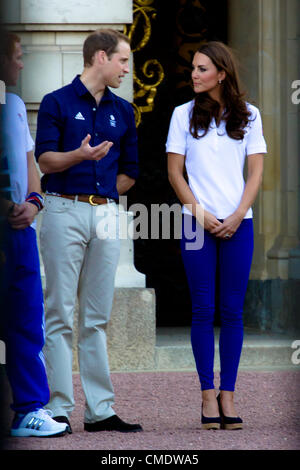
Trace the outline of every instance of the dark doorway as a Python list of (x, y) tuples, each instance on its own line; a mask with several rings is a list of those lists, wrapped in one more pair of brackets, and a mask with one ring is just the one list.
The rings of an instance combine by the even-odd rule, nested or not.
[[(152, 22), (151, 38), (143, 50), (134, 56), (135, 67), (137, 74), (147, 59), (157, 59), (164, 69), (164, 79), (158, 87), (153, 111), (143, 113), (141, 122), (138, 128), (140, 168), (140, 176), (136, 185), (128, 194), (128, 204), (143, 203), (150, 210), (151, 204), (172, 204), (178, 202), (177, 198), (168, 181), (165, 147), (170, 118), (174, 107), (192, 99), (193, 93), (190, 84), (191, 62), (195, 51), (200, 43), (205, 40), (220, 40), (227, 43), (227, 0), (156, 0), (150, 5), (156, 9), (156, 16)], [(138, 270), (146, 275), (146, 285), (155, 289), (156, 297), (156, 314), (158, 326), (190, 326), (191, 310), (189, 293), (180, 252), (180, 240), (172, 238), (170, 239), (138, 239), (134, 241), (135, 265)]]

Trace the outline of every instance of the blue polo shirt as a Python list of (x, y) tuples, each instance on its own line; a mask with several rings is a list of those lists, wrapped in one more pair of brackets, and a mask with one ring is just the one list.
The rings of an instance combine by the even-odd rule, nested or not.
[(136, 180), (138, 174), (137, 135), (132, 104), (117, 96), (107, 88), (98, 106), (94, 98), (81, 81), (78, 74), (70, 84), (48, 94), (42, 100), (38, 115), (35, 154), (37, 161), (41, 154), (48, 151), (65, 152), (77, 149), (87, 134), (91, 135), (90, 145), (95, 146), (106, 140), (113, 142), (113, 145), (106, 156), (98, 161), (91, 161), (87, 160), (75, 165), (64, 171), (44, 175), (42, 179), (42, 186), (44, 191), (62, 194), (96, 194), (115, 199), (119, 197), (116, 187), (116, 180), (117, 174), (123, 173)]

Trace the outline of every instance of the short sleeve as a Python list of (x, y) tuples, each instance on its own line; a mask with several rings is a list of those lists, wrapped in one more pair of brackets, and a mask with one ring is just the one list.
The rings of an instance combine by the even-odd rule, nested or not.
[(27, 120), (26, 122), (26, 152), (32, 151), (34, 147), (34, 141), (31, 136)]
[(136, 180), (139, 175), (138, 156), (137, 138), (137, 134), (133, 109), (129, 103), (127, 106), (127, 115), (126, 120), (128, 127), (126, 132), (121, 141), (121, 146), (119, 162), (118, 173), (120, 174), (124, 174)]
[(34, 142), (30, 133), (29, 124), (28, 126), (27, 111), (24, 102), (19, 99), (18, 102), (20, 110), (20, 112), (23, 117), (24, 127), (25, 147), (26, 152), (29, 152), (33, 150), (34, 146)]
[(38, 116), (36, 139), (35, 154), (37, 160), (42, 153), (49, 151), (59, 151), (59, 147), (61, 136), (62, 128), (61, 117), (61, 113), (58, 104), (55, 99), (51, 94), (47, 94), (43, 99), (40, 105)]
[(187, 143), (187, 134), (186, 117), (183, 111), (182, 107), (177, 107), (173, 112), (171, 119), (167, 138), (166, 147), (166, 153), (176, 153), (182, 155), (186, 155)]
[(252, 106), (251, 108), (252, 112), (251, 121), (250, 120), (249, 130), (246, 139), (247, 139), (246, 148), (246, 154), (248, 155), (260, 153), (267, 153), (267, 149), (266, 142), (264, 138), (263, 131), (262, 121), (260, 113), (258, 109)]

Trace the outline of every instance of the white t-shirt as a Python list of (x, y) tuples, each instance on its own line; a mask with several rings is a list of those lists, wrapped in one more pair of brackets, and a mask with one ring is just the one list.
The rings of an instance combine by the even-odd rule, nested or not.
[[(169, 153), (176, 153), (185, 156), (185, 164), (188, 177), (189, 186), (195, 197), (202, 207), (219, 219), (224, 219), (233, 213), (239, 206), (244, 189), (245, 183), (243, 176), (243, 171), (246, 155), (267, 152), (266, 144), (263, 134), (260, 112), (256, 107), (247, 102), (247, 106), (251, 113), (250, 121), (245, 129), (246, 132), (242, 140), (236, 140), (229, 137), (226, 132), (225, 121), (221, 121), (218, 128), (214, 119), (212, 121), (206, 136), (196, 139), (189, 132), (190, 116), (194, 101), (191, 101), (175, 108), (171, 120), (165, 149)], [(245, 218), (252, 218), (252, 208), (246, 212)], [(188, 209), (183, 206), (183, 212), (190, 214)], [(199, 136), (203, 132), (199, 131)]]
[(3, 156), (7, 158), (10, 177), (11, 194), (13, 202), (20, 204), (26, 199), (28, 188), (27, 152), (33, 150), (34, 143), (29, 130), (25, 105), (20, 97), (11, 93), (6, 93), (6, 104), (2, 105), (2, 112), (3, 120), (2, 124), (3, 134)]

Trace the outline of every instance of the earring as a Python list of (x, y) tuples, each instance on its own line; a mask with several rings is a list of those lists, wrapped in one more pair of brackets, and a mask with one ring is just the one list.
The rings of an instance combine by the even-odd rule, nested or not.
[(220, 85), (222, 82), (222, 80), (217, 81), (219, 82)]

